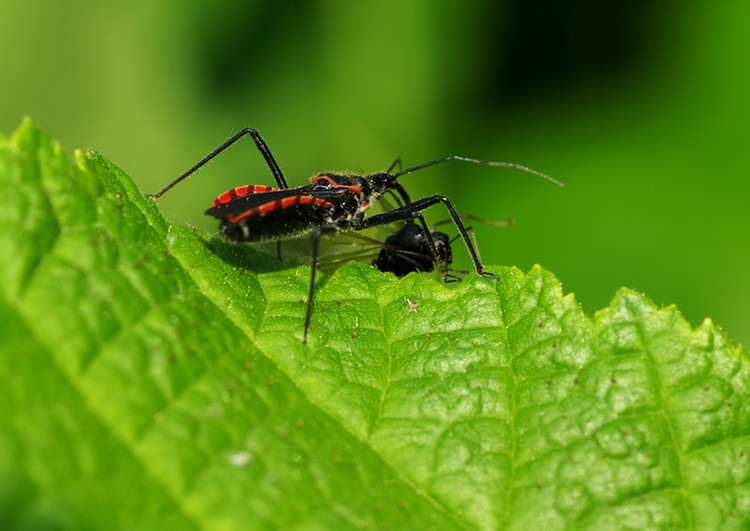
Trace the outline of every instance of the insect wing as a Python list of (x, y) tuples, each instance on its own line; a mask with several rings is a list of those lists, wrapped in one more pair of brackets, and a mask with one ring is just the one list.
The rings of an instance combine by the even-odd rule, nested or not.
[(222, 194), (204, 214), (220, 219), (238, 215), (266, 204), (282, 200), (289, 197), (300, 196), (306, 196), (310, 186), (296, 188), (283, 190), (272, 188), (268, 191), (248, 193), (244, 195), (236, 195), (232, 197), (226, 202), (220, 202), (221, 198), (226, 196), (233, 191)]

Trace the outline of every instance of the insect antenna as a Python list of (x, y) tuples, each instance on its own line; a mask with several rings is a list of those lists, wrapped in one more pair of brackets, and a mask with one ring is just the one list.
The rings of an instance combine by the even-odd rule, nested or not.
[(548, 180), (564, 188), (562, 183), (551, 177), (539, 171), (515, 163), (486, 161), (463, 157), (455, 155), (451, 155), (446, 157), (422, 164), (400, 171), (392, 176), (397, 178), (408, 173), (441, 163), (453, 160), (456, 160), (498, 167), (512, 167), (538, 176)]

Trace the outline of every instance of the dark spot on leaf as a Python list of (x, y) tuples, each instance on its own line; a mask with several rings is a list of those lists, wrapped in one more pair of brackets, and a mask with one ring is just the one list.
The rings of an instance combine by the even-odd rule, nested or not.
[(341, 462), (342, 461), (342, 457), (340, 455), (336, 454), (333, 458), (333, 462), (337, 464)]
[(298, 431), (299, 430), (304, 426), (304, 422), (302, 419), (298, 419), (296, 423), (295, 422), (295, 427)]
[(339, 306), (341, 305), (341, 301), (340, 299), (336, 301), (336, 305)]
[(549, 385), (553, 384), (552, 383), (552, 379), (547, 379), (546, 383)]
[(431, 342), (433, 338), (433, 333), (428, 333), (428, 338)]
[(745, 456), (745, 452), (743, 450), (740, 454), (740, 457), (744, 457)]
[(732, 402), (727, 402), (727, 407), (732, 407)]
[(233, 381), (231, 381), (227, 383), (227, 388), (228, 390), (232, 390), (236, 389), (236, 383)]
[(171, 254), (171, 249), (167, 249), (164, 251), (164, 255), (167, 256)]
[(357, 333), (355, 331), (354, 333), (353, 331), (352, 336), (353, 339), (357, 337)]
[(323, 313), (327, 311), (327, 306), (323, 306), (321, 310), (321, 313)]
[(253, 367), (253, 364), (249, 362), (246, 362), (243, 366), (243, 370), (248, 371)]
[(204, 311), (202, 306), (198, 306), (200, 307), (197, 307), (196, 312), (198, 313), (202, 313)]
[(541, 322), (539, 322), (538, 325), (539, 328), (542, 328), (543, 327), (543, 323)]
[(274, 383), (272, 379), (268, 379), (266, 383), (267, 386), (270, 387), (274, 385)]
[(452, 340), (455, 341), (456, 341), (457, 337), (457, 335), (455, 334), (452, 335)]
[(706, 384), (705, 389), (707, 391), (709, 391), (711, 388), (709, 384)]
[(557, 342), (553, 342), (552, 347), (555, 348), (556, 348), (557, 344)]
[(192, 233), (193, 234), (195, 234), (197, 232), (198, 228), (196, 227), (194, 227)]
[(175, 354), (170, 354), (168, 358), (168, 360), (170, 363), (174, 363), (176, 360), (177, 359)]
[(575, 377), (574, 379), (574, 383), (576, 384), (580, 383), (580, 379), (579, 377)]
[(183, 328), (181, 326), (177, 326), (175, 330), (176, 334), (181, 335), (183, 332)]
[(116, 207), (117, 210), (122, 210), (124, 205), (121, 203), (122, 204), (118, 204)]
[(434, 389), (434, 387), (432, 386), (428, 386), (428, 392), (432, 392)]
[(141, 267), (145, 261), (146, 261), (147, 257), (145, 254), (139, 261), (134, 264), (134, 267), (137, 269)]
[(535, 486), (537, 489), (541, 489), (541, 485), (542, 486), (540, 482), (536, 482)]
[(164, 273), (168, 275), (171, 271), (170, 268), (164, 268)]
[(613, 375), (610, 379), (611, 383), (617, 383), (617, 381), (615, 377)]

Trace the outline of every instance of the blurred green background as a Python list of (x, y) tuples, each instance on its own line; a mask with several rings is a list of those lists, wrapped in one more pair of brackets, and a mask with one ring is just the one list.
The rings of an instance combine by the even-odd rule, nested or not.
[[(644, 292), (659, 305), (675, 303), (694, 326), (710, 315), (736, 341), (750, 344), (750, 181), (750, 3), (746, 0), (647, 1), (609, 2), (578, 0), (339, 2), (318, 0), (212, 2), (147, 0), (130, 2), (0, 0), (0, 131), (9, 135), (26, 113), (68, 149), (93, 147), (131, 174), (143, 191), (155, 192), (244, 125), (259, 129), (294, 187), (319, 170), (370, 172), (384, 169), (399, 155), (409, 166), (451, 154), (521, 163), (547, 173), (567, 184), (564, 189), (521, 171), (448, 163), (403, 178), (413, 197), (440, 192), (452, 198), (460, 211), (491, 219), (516, 218), (517, 226), (507, 229), (476, 227), (484, 262), (518, 266), (527, 271), (536, 262), (553, 271), (589, 314), (607, 304), (620, 285)], [(161, 199), (160, 207), (174, 222), (215, 230), (215, 222), (201, 214), (219, 192), (244, 183), (274, 184), (261, 158), (249, 140)], [(446, 213), (435, 207), (431, 220), (443, 219)], [(458, 246), (459, 266), (469, 264)]]

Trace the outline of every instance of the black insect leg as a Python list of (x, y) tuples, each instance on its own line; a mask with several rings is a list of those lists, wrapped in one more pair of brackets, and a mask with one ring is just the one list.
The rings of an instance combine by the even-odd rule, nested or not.
[(210, 153), (203, 159), (156, 194), (148, 194), (148, 196), (157, 199), (173, 187), (199, 169), (236, 142), (242, 137), (249, 134), (253, 139), (258, 149), (263, 156), (273, 175), (280, 189), (287, 189), (288, 185), (279, 167), (266, 144), (255, 129), (249, 128), (244, 128)]
[[(471, 233), (470, 234), (473, 245), (476, 252), (477, 258), (481, 261), (481, 256), (479, 246), (477, 241), (476, 234), (472, 226), (465, 227), (467, 234)], [(455, 237), (448, 243), (452, 244), (460, 235)]]
[(437, 258), (437, 253), (434, 242), (429, 229), (423, 219), (420, 212), (438, 203), (444, 203), (468, 250), (474, 265), (476, 274), (497, 279), (496, 275), (484, 271), (480, 260), (464, 225), (461, 217), (456, 211), (449, 199), (443, 196), (436, 195), (431, 197), (421, 199), (397, 209), (379, 214), (365, 219), (355, 227), (355, 231), (372, 227), (396, 222), (416, 218), (420, 218), (424, 226), (425, 235), (433, 253)]
[(422, 227), (424, 236), (428, 244), (432, 258), (438, 267), (439, 273), (446, 283), (459, 280), (459, 278), (454, 275), (448, 273), (448, 266), (442, 259), (437, 249), (432, 231), (428, 226), (424, 217), (420, 212), (416, 211), (411, 213), (412, 220), (414, 218), (419, 220)]
[(307, 303), (304, 327), (303, 343), (306, 343), (308, 331), (310, 325), (313, 302), (315, 283), (315, 279), (317, 266), (319, 246), (319, 241), (321, 233), (319, 228), (312, 233), (312, 251), (311, 274)]
[(319, 251), (319, 242), (321, 234), (326, 233), (333, 234), (337, 232), (336, 228), (331, 226), (323, 226), (313, 231), (311, 238), (312, 244), (312, 252), (311, 275), (306, 311), (303, 340), (303, 343), (306, 343), (308, 331), (310, 325), (312, 312), (315, 286), (315, 279), (317, 267)]
[(402, 161), (400, 156), (395, 159), (395, 160), (391, 165), (385, 172), (390, 174), (395, 167), (398, 166), (399, 170), (402, 168)]

